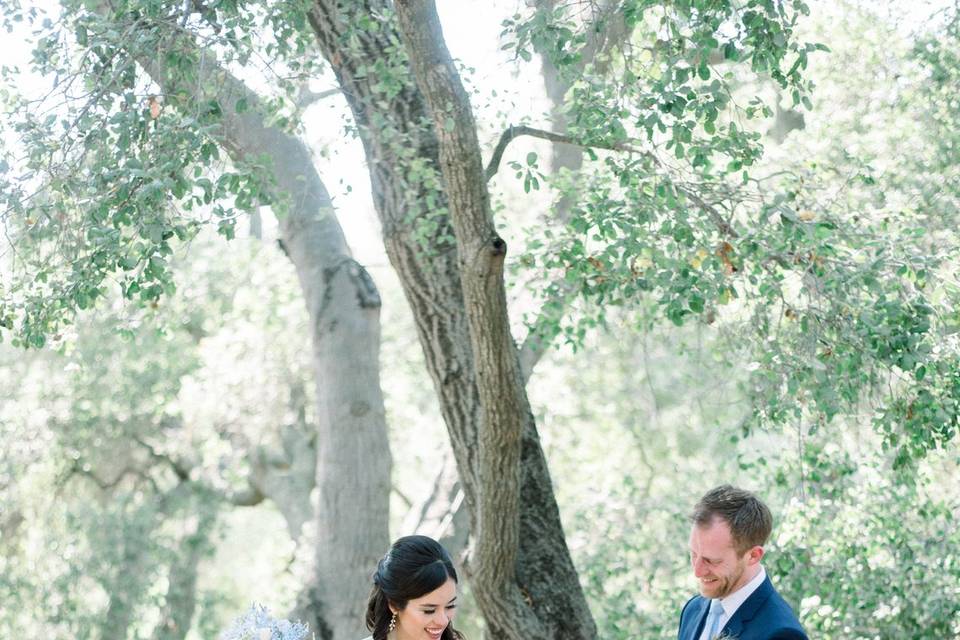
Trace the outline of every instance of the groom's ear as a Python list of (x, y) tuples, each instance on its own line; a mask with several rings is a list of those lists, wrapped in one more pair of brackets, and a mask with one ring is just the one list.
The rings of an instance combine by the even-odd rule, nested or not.
[(757, 545), (751, 548), (748, 552), (748, 560), (751, 565), (754, 564), (759, 563), (765, 553), (765, 552), (762, 546)]

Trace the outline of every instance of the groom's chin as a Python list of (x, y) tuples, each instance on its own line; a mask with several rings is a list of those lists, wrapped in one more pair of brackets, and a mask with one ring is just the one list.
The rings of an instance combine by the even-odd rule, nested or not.
[(698, 581), (698, 590), (703, 597), (711, 599), (716, 598), (719, 590), (719, 580), (712, 583), (705, 583), (701, 581)]

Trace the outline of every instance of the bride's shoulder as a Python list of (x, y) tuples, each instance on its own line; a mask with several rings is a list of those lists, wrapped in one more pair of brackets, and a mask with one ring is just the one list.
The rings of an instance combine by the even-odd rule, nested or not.
[(370, 636), (368, 636), (362, 640), (373, 640), (372, 635)]

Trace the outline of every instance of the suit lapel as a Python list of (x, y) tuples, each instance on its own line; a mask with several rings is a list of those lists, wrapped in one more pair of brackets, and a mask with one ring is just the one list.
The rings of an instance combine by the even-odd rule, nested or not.
[(690, 605), (691, 609), (690, 614), (692, 624), (688, 629), (688, 633), (680, 640), (697, 640), (702, 632), (709, 609), (709, 600), (704, 598), (700, 597)]
[(736, 611), (732, 617), (722, 629), (722, 633), (732, 637), (739, 637), (743, 630), (745, 624), (754, 617), (773, 592), (773, 586), (768, 576), (761, 584)]

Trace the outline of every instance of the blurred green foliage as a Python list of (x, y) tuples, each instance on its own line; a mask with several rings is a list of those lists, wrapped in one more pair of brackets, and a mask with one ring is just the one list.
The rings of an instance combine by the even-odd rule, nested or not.
[[(290, 265), (278, 251), (243, 240), (225, 257), (211, 238), (202, 235), (178, 256), (175, 268), (184, 285), (157, 308), (141, 308), (113, 295), (110, 306), (86, 317), (58, 338), (55, 350), (25, 354), (6, 345), (0, 353), (7, 373), (0, 383), (0, 435), (4, 444), (0, 474), (0, 524), (2, 553), (0, 635), (12, 637), (27, 627), (48, 638), (182, 637), (159, 635), (170, 606), (196, 606), (196, 627), (210, 638), (252, 597), (289, 600), (296, 585), (288, 567), (294, 546), (272, 509), (254, 508), (245, 516), (221, 519), (221, 511), (233, 509), (224, 496), (244, 485), (255, 446), (275, 443), (281, 427), (306, 409), (299, 395), (308, 366), (301, 341), (306, 313)], [(279, 541), (254, 551), (248, 542), (231, 556), (212, 563), (216, 549), (226, 548), (247, 531)], [(240, 575), (231, 575), (233, 560), (254, 553)], [(176, 593), (174, 581), (183, 575), (190, 593)], [(271, 584), (264, 589), (256, 587), (260, 574)], [(234, 375), (240, 361), (245, 374)]]

